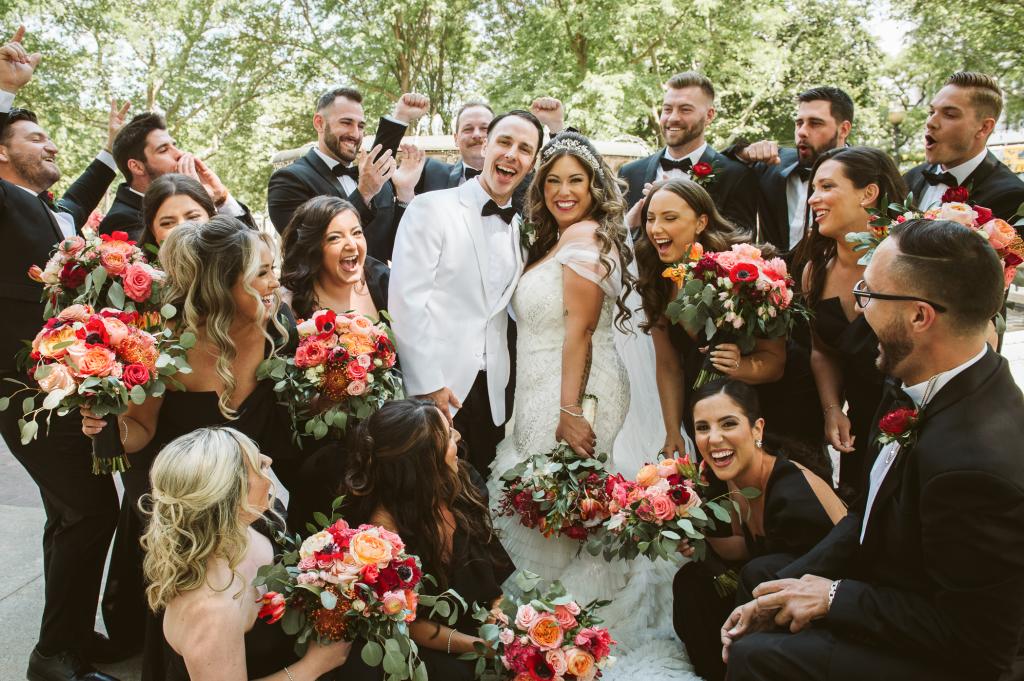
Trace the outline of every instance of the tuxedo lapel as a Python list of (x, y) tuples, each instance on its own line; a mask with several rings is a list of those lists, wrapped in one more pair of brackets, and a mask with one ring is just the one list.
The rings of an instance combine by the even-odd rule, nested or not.
[(341, 198), (346, 198), (339, 182), (325, 162), (319, 156), (313, 147), (306, 154), (305, 159), (311, 167), (332, 189), (332, 194)]
[(979, 166), (966, 178), (962, 185), (969, 188), (972, 194), (979, 185), (985, 182), (998, 166), (999, 162), (990, 150), (986, 154)]
[(644, 184), (651, 183), (656, 181), (661, 158), (665, 155), (665, 150), (663, 147), (660, 152), (649, 157), (644, 175), (644, 181), (641, 186), (641, 190)]
[(926, 180), (924, 179), (923, 172), (926, 168), (926, 165), (922, 165), (917, 168), (913, 169), (907, 173), (905, 178), (908, 185), (908, 190), (912, 193), (915, 204), (919, 204), (927, 186)]
[(66, 238), (53, 212), (44, 205), (40, 199), (39, 202), (42, 209), (45, 214), (57, 241), (53, 243), (58, 243), (62, 241)]
[(464, 172), (464, 166), (461, 160), (452, 166), (448, 180), (448, 187), (450, 188), (459, 186)]
[(481, 216), (473, 197), (473, 188), (470, 182), (465, 182), (459, 188), (458, 193), (462, 211), (463, 224), (468, 233), (473, 245), (475, 257), (477, 263), (480, 283), (482, 289), (487, 293), (487, 252), (483, 233)]

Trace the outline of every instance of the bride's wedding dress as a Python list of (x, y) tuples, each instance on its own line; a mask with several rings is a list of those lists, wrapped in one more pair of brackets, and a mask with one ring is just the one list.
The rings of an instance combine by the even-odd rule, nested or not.
[[(564, 336), (563, 266), (599, 285), (605, 294), (600, 319), (592, 338), (593, 355), (586, 392), (597, 397), (597, 411), (593, 426), (597, 439), (597, 451), (609, 454), (608, 469), (632, 477), (645, 460), (653, 460), (664, 438), (656, 389), (629, 415), (635, 429), (649, 432), (620, 433), (630, 408), (630, 381), (618, 350), (613, 322), (621, 283), (617, 271), (603, 279), (604, 266), (600, 263), (598, 249), (589, 236), (582, 240), (562, 240), (554, 254), (525, 272), (511, 300), (518, 327), (514, 433), (499, 444), (488, 484), (493, 506), (500, 493), (502, 474), (530, 456), (550, 451), (556, 443), (554, 436), (560, 413), (561, 359)], [(581, 604), (599, 598), (613, 601), (599, 612), (617, 642), (618, 663), (604, 672), (603, 678), (654, 681), (695, 678), (672, 628), (672, 581), (677, 564), (643, 559), (609, 562), (591, 555), (576, 541), (566, 538), (545, 538), (539, 531), (521, 526), (517, 517), (495, 517), (494, 524), (517, 568), (532, 571), (546, 580), (560, 580)], [(641, 368), (653, 378), (653, 352), (649, 353), (650, 367)], [(627, 357), (645, 354), (635, 346)], [(616, 442), (632, 451), (613, 451)], [(619, 339), (620, 346), (638, 342)], [(614, 251), (605, 257), (617, 263)]]

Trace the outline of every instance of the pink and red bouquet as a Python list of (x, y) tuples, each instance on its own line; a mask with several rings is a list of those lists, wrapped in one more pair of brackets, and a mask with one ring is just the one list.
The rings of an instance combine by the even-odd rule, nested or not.
[(292, 416), (296, 432), (322, 439), (330, 432), (344, 433), (351, 418), (362, 419), (375, 412), (385, 401), (402, 397), (401, 381), (395, 368), (397, 358), (393, 337), (385, 321), (375, 322), (367, 317), (353, 313), (337, 314), (330, 309), (318, 311), (298, 325), (299, 341), (295, 354), (290, 357), (274, 357), (263, 361), (258, 370), (258, 378), (270, 377), (276, 380), (274, 389)]
[(1005, 221), (994, 217), (991, 210), (986, 207), (959, 202), (946, 202), (923, 212), (913, 210), (911, 196), (902, 204), (890, 204), (887, 211), (870, 210), (872, 216), (868, 231), (848, 234), (845, 239), (852, 244), (855, 251), (864, 251), (864, 255), (858, 260), (859, 264), (868, 265), (876, 247), (887, 237), (892, 226), (912, 219), (949, 220), (959, 223), (972, 230), (977, 235), (989, 241), (1002, 262), (1004, 270), (1004, 285), (1007, 289), (1016, 276), (1018, 266), (1024, 262), (1024, 243), (1014, 227)]
[[(687, 455), (683, 458), (664, 459), (655, 464), (645, 464), (638, 472), (634, 480), (627, 480), (621, 475), (608, 476), (607, 485), (612, 515), (605, 525), (606, 532), (599, 541), (592, 541), (587, 549), (595, 555), (603, 551), (606, 560), (632, 559), (641, 554), (652, 559), (669, 559), (675, 555), (682, 540), (686, 538), (695, 550), (695, 560), (702, 560), (706, 553), (705, 535), (707, 530), (714, 530), (716, 520), (727, 524), (731, 522), (729, 511), (724, 507), (724, 501), (730, 501), (739, 514), (739, 506), (728, 494), (708, 500), (702, 498), (708, 485), (704, 472)], [(748, 487), (738, 492), (749, 499), (760, 495), (760, 491)]]
[[(705, 252), (699, 244), (693, 244), (686, 261), (670, 267), (663, 272), (663, 276), (673, 281), (679, 289), (677, 296), (667, 307), (666, 314), (673, 323), (681, 323), (687, 332), (696, 338), (699, 334), (712, 346), (721, 343), (735, 343), (743, 354), (753, 350), (756, 339), (774, 339), (787, 337), (798, 316), (807, 314), (806, 309), (794, 302), (793, 281), (782, 258), (764, 258), (760, 249), (750, 244), (733, 245), (730, 251)], [(694, 384), (696, 388), (720, 376), (707, 359)]]
[(543, 594), (538, 588), (541, 578), (527, 572), (519, 572), (515, 578), (517, 587), (524, 593), (519, 599), (504, 596), (497, 612), (478, 608), (474, 616), (482, 625), (478, 634), (488, 645), (478, 643), (476, 652), (463, 655), (467, 659), (477, 659), (476, 677), (485, 681), (590, 681), (601, 677), (604, 669), (614, 662), (611, 652), (615, 642), (596, 614), (598, 608), (607, 605), (608, 601), (596, 601), (582, 607), (558, 582), (553, 582)]
[[(318, 512), (315, 519), (325, 528), (302, 540), (298, 535), (282, 537), (282, 541), (289, 549), (277, 563), (259, 568), (255, 585), (269, 590), (262, 598), (259, 616), (269, 623), (280, 621), (283, 631), (296, 637), (296, 654), (302, 655), (309, 643), (364, 639), (362, 658), (370, 667), (383, 664), (386, 680), (425, 678), (425, 668), (418, 657), (417, 645), (410, 639), (408, 625), (416, 619), (418, 606), (431, 607), (430, 616), (439, 615), (453, 621), (458, 614), (451, 602), (465, 606), (460, 597), (450, 590), (438, 596), (421, 594), (423, 580), (433, 580), (422, 572), (419, 558), (406, 552), (405, 544), (399, 535), (382, 527), (364, 524), (354, 528), (338, 517), (330, 519)], [(334, 503), (335, 510), (342, 502), (339, 498)]]
[[(31, 279), (44, 285), (45, 317), (51, 317), (58, 311), (75, 304), (85, 304), (97, 309), (108, 307), (131, 312), (154, 313), (160, 310), (160, 289), (166, 274), (150, 264), (142, 251), (126, 232), (116, 231), (111, 234), (97, 235), (93, 229), (86, 227), (82, 236), (71, 236), (59, 242), (45, 267), (32, 266), (27, 273)], [(144, 321), (156, 323), (155, 316), (148, 316)]]
[[(88, 305), (76, 304), (62, 310), (46, 322), (31, 344), (29, 377), (35, 382), (35, 386), (24, 385), (23, 391), (32, 393), (22, 401), (24, 417), (20, 422), (22, 443), (28, 443), (38, 434), (37, 416), (43, 411), (56, 410), (62, 416), (74, 408), (88, 407), (102, 417), (108, 417), (108, 424), (93, 441), (93, 472), (98, 474), (125, 471), (129, 465), (123, 455), (116, 416), (124, 412), (130, 403), (141, 404), (149, 397), (161, 397), (169, 384), (179, 387), (173, 376), (179, 372), (190, 372), (184, 352), (195, 343), (195, 337), (188, 333), (176, 339), (168, 328), (155, 334), (140, 327), (142, 316), (138, 313), (107, 308), (96, 312)], [(5, 397), (0, 403), (0, 409), (7, 409), (10, 401)], [(36, 406), (37, 397), (42, 397), (41, 407)]]

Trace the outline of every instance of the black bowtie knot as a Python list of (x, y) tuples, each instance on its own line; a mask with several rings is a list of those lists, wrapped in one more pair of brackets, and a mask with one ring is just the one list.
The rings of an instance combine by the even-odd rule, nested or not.
[(492, 198), (484, 204), (481, 214), (484, 217), (495, 215), (501, 218), (507, 225), (511, 223), (516, 214), (516, 208), (512, 205), (503, 208), (498, 206)]
[(354, 181), (358, 182), (358, 166), (352, 166), (342, 163), (338, 163), (332, 168), (332, 172), (336, 177), (340, 178), (343, 176), (348, 176)]
[(811, 173), (811, 168), (800, 165), (798, 165), (795, 169), (799, 176), (802, 181), (806, 182), (809, 180)]
[(951, 187), (955, 187), (959, 186), (959, 183), (955, 176), (948, 172), (937, 172), (930, 170), (925, 170), (922, 174), (927, 183), (932, 186), (939, 185), (945, 185)]
[(463, 175), (465, 180), (467, 181), (471, 179), (480, 175), (481, 171), (468, 166), (464, 166)]
[(692, 161), (688, 158), (677, 160), (671, 159), (664, 155), (660, 158), (660, 166), (664, 171), (675, 170), (679, 170), (685, 172), (689, 172), (693, 166)]
[(907, 392), (906, 393), (899, 381), (890, 377), (885, 380), (884, 389), (883, 403), (888, 404), (887, 411), (892, 411), (900, 407), (917, 408), (916, 404)]

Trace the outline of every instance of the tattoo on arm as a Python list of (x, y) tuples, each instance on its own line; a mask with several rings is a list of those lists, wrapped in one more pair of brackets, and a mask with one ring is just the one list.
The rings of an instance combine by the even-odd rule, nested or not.
[(588, 337), (587, 346), (587, 352), (579, 394), (577, 403), (581, 405), (584, 397), (589, 379), (590, 372), (592, 364), (593, 349), (592, 342)]

